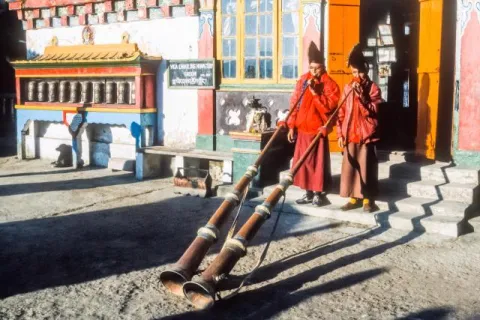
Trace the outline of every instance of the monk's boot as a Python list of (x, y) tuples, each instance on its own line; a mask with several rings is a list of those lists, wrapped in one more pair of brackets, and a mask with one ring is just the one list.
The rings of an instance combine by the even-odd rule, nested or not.
[(296, 199), (296, 203), (301, 205), (306, 204), (312, 203), (314, 196), (314, 195), (312, 191), (307, 191), (305, 195), (301, 198), (297, 200)]
[(364, 201), (363, 206), (363, 211), (366, 213), (372, 213), (378, 210), (379, 210), (379, 208), (375, 203), (374, 201)]
[(354, 198), (351, 198), (349, 202), (344, 205), (340, 208), (342, 211), (346, 211), (354, 209), (359, 208), (362, 206), (361, 202)]
[(321, 193), (322, 192), (315, 192), (312, 202), (313, 205), (318, 207), (323, 206), (329, 204), (329, 200), (327, 199), (326, 195)]

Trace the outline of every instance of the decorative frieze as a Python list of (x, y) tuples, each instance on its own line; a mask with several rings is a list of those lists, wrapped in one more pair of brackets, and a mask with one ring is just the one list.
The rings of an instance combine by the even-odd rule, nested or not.
[(34, 29), (56, 27), (66, 27), (82, 25), (91, 25), (108, 23), (123, 22), (152, 19), (198, 15), (199, 9), (199, 3), (189, 0), (115, 0), (88, 2), (84, 1), (66, 1), (49, 2), (49, 7), (38, 8), (43, 4), (38, 3), (33, 7), (22, 6), (20, 1), (15, 1), (9, 2), (9, 6), (10, 10), (16, 10), (18, 19), (24, 21), (24, 29)]

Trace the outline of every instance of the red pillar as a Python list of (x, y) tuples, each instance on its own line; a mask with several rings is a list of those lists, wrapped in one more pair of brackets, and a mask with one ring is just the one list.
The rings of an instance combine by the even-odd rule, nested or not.
[[(215, 91), (212, 89), (198, 89), (198, 131), (196, 144), (197, 148), (202, 149), (213, 150), (215, 145), (214, 143), (215, 135)], [(199, 37), (198, 48), (198, 59), (210, 59), (214, 58), (214, 12), (212, 8), (208, 10), (202, 10), (200, 13), (200, 28), (201, 32)]]
[(154, 108), (155, 106), (155, 80), (153, 75), (146, 75), (148, 76), (144, 76), (145, 88), (145, 108)]
[(135, 97), (136, 101), (135, 106), (138, 108), (142, 108), (144, 105), (144, 94), (143, 77), (141, 76), (136, 76), (135, 79)]

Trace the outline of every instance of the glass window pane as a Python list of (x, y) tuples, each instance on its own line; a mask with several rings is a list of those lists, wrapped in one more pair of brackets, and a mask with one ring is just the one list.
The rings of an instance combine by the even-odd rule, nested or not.
[(232, 17), (226, 17), (222, 18), (222, 35), (225, 36), (232, 36), (236, 35), (236, 18)]
[(294, 11), (298, 10), (298, 6), (299, 0), (282, 0), (282, 11)]
[(249, 38), (245, 39), (245, 49), (244, 51), (245, 57), (251, 57), (256, 58), (258, 55), (258, 49), (257, 51), (258, 45), (257, 38)]
[(273, 52), (272, 54), (273, 48), (273, 43), (272, 38), (261, 38), (260, 41), (260, 56), (265, 57), (269, 57), (273, 56)]
[(223, 40), (222, 55), (225, 57), (235, 57), (236, 55), (236, 40), (232, 39), (225, 39)]
[(298, 55), (298, 38), (296, 37), (283, 37), (282, 49), (282, 53), (284, 57), (297, 57)]
[(249, 13), (256, 12), (257, 12), (258, 6), (258, 0), (246, 0), (245, 3), (245, 12)]
[(245, 31), (246, 35), (256, 35), (257, 33), (257, 16), (253, 16), (252, 15), (248, 16), (245, 16)]
[(282, 62), (282, 74), (283, 78), (292, 79), (296, 79), (298, 76), (298, 61), (295, 59), (284, 59)]
[(251, 59), (245, 59), (245, 78), (249, 79), (256, 78), (257, 76), (257, 60)]
[(283, 33), (298, 33), (299, 31), (298, 27), (299, 23), (298, 14), (297, 12), (293, 13), (286, 13), (282, 15), (282, 29)]
[(222, 64), (223, 76), (225, 78), (235, 78), (236, 76), (236, 61), (234, 60), (223, 60)]
[(261, 79), (272, 78), (273, 70), (273, 60), (271, 59), (264, 59), (260, 60), (260, 77)]
[(273, 0), (260, 0), (260, 12), (272, 12), (273, 10)]
[(236, 12), (236, 0), (222, 0), (222, 14), (235, 14)]
[(261, 15), (260, 18), (260, 34), (264, 34), (268, 35), (272, 34), (272, 29), (273, 25), (272, 20), (272, 15), (270, 14), (268, 15)]

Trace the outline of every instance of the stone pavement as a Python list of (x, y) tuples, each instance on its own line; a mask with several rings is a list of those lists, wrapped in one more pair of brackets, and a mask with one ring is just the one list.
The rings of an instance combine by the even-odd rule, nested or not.
[[(473, 319), (480, 317), (480, 237), (476, 234), (467, 234), (457, 239), (374, 227), (369, 228), (313, 217), (283, 213), (276, 235), (263, 266), (239, 295), (230, 300), (218, 302), (213, 309), (206, 312), (197, 312), (182, 299), (165, 293), (158, 280), (158, 274), (177, 260), (190, 243), (199, 227), (204, 224), (223, 199), (204, 199), (179, 195), (172, 192), (170, 179), (138, 181), (130, 174), (97, 168), (79, 170), (52, 168), (48, 162), (40, 160), (19, 161), (12, 157), (2, 157), (0, 164), (0, 319), (329, 319)], [(233, 288), (242, 276), (251, 270), (266, 242), (274, 221), (270, 218), (250, 246), (247, 256), (238, 262), (226, 287)], [(201, 267), (212, 261), (223, 243), (217, 243)], [(252, 211), (247, 206), (242, 213), (243, 222)]]

